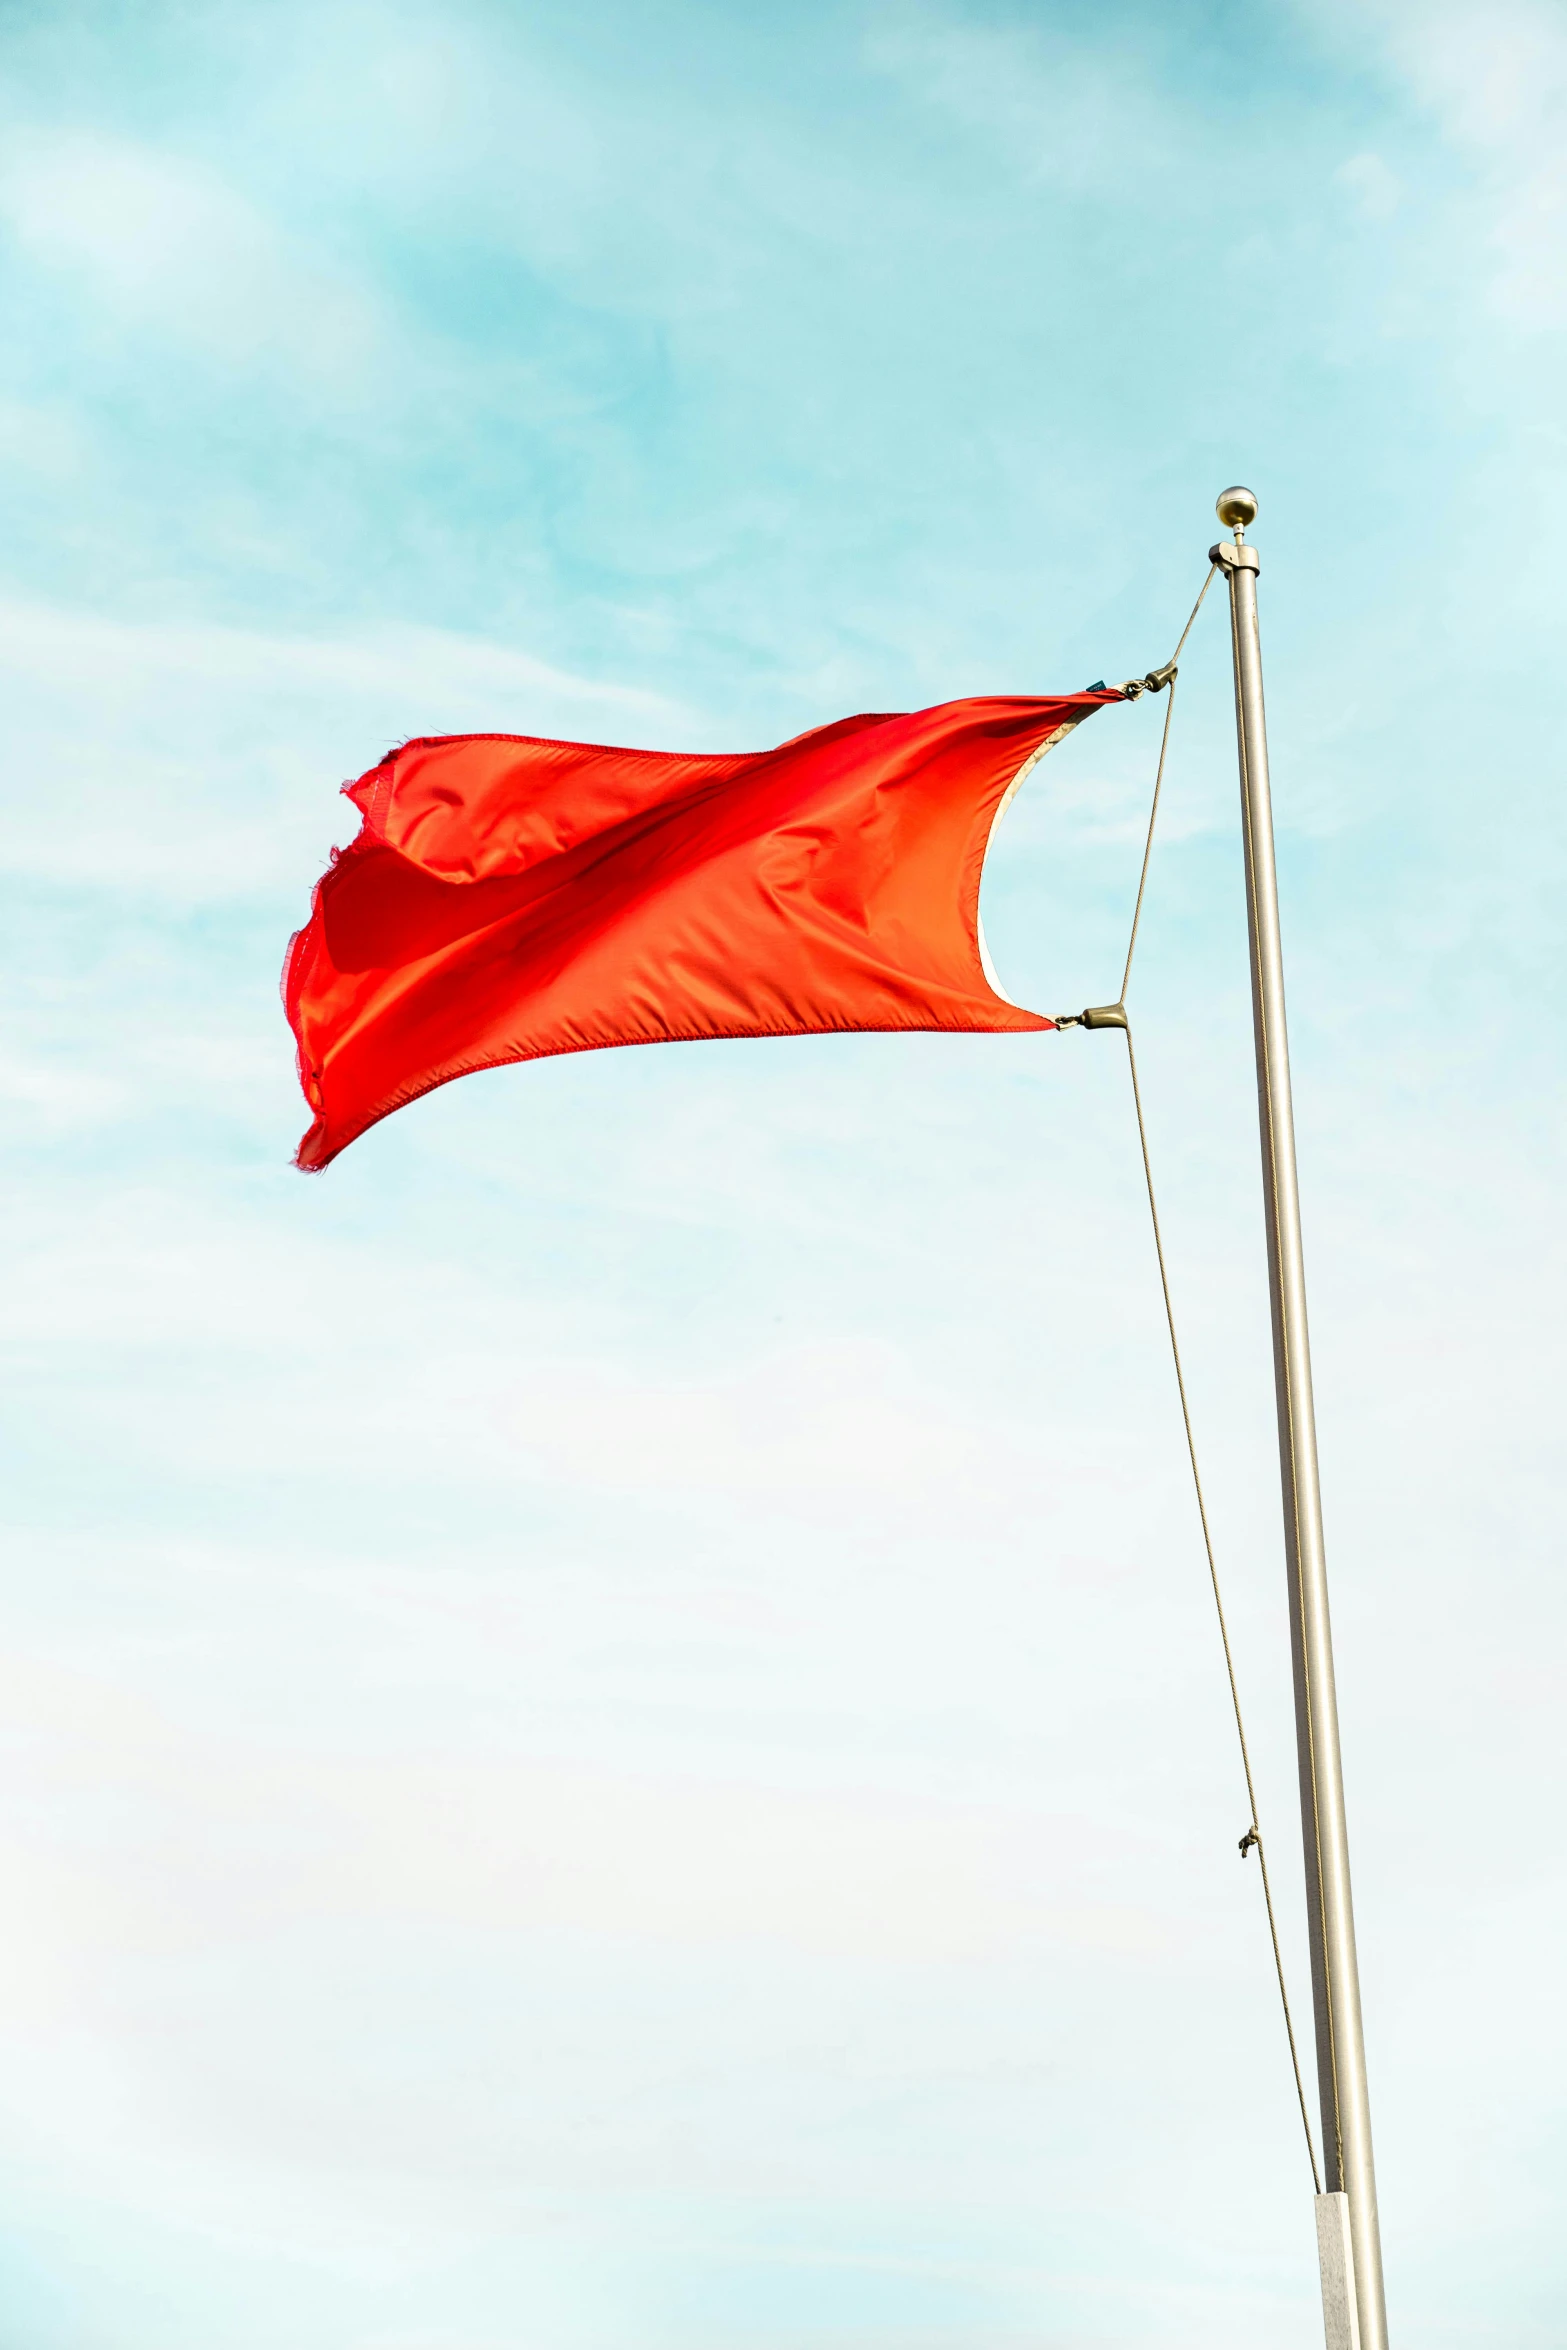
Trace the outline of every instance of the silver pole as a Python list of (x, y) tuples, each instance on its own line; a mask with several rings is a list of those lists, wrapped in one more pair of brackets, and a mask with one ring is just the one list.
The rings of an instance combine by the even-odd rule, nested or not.
[(1238, 487), (1222, 493), (1216, 511), (1235, 536), (1211, 551), (1227, 575), (1230, 593), (1256, 1051), (1306, 1877), (1325, 2175), (1317, 2216), (1329, 2350), (1386, 2350), (1387, 2335), (1320, 1500), (1256, 594), (1258, 556), (1243, 537), (1258, 508), (1253, 493)]

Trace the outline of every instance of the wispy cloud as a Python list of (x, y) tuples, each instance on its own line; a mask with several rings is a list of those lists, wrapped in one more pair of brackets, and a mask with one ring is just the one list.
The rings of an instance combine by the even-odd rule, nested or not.
[(1476, 204), (1483, 208), (1482, 242), (1489, 266), (1489, 297), (1497, 318), (1532, 333), (1567, 324), (1567, 28), (1559, 11), (1536, 0), (1502, 0), (1501, 6), (1477, 6), (1474, 0), (1431, 0), (1412, 7), (1403, 0), (1381, 0), (1348, 20), (1331, 9), (1326, 12), (1347, 44), (1359, 44), (1369, 24), (1379, 33), (1386, 58), (1421, 104), (1430, 110), (1473, 175), (1473, 193), (1465, 212), (1472, 231)]
[(362, 373), (386, 362), (374, 306), (358, 281), (324, 266), (320, 257), (302, 249), (214, 168), (125, 140), (81, 132), (13, 140), (0, 178), (0, 201), (6, 223), (26, 256), (53, 269), (80, 273), (124, 331), (154, 330), (167, 348), (233, 365), (270, 365), (287, 374), (307, 362), (316, 381)]
[(517, 648), (430, 628), (383, 626), (340, 637), (279, 634), (196, 623), (127, 621), (67, 608), (13, 602), (0, 607), (0, 672), (9, 682), (17, 790), (0, 865), (45, 881), (155, 893), (183, 903), (254, 895), (287, 881), (302, 890), (330, 840), (352, 837), (358, 812), (332, 801), (336, 782), (371, 765), (390, 744), (414, 733), (506, 731), (663, 741), (702, 733), (701, 719), (670, 696), (570, 674)]

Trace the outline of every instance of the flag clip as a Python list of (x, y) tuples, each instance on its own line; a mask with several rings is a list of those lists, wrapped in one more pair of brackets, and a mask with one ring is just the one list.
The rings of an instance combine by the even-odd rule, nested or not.
[(1110, 1006), (1091, 1007), (1075, 1015), (1060, 1015), (1055, 1017), (1054, 1024), (1058, 1030), (1078, 1026), (1091, 1030), (1116, 1028), (1128, 1031), (1129, 1022), (1123, 1005), (1118, 1003)]
[(1119, 689), (1129, 700), (1137, 700), (1145, 691), (1157, 693), (1173, 683), (1178, 673), (1177, 664), (1173, 660), (1160, 667), (1145, 674), (1142, 678), (1125, 681)]

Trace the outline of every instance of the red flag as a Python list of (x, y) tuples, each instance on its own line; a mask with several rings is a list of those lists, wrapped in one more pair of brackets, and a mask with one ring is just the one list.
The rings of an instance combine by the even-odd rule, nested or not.
[(978, 936), (979, 879), (994, 819), (1026, 767), (1093, 710), (1121, 696), (1102, 689), (1054, 699), (992, 698), (954, 702), (914, 714), (852, 716), (761, 754), (689, 756), (490, 735), (425, 738), (407, 743), (346, 789), (362, 812), (361, 832), (318, 883), (308, 924), (292, 940), (283, 982), (305, 1092), (315, 1116), (296, 1163), (317, 1170), (378, 1119), (453, 1077), (511, 1061), (613, 1045), (840, 1030), (1042, 1030), (1054, 1023), (1004, 1000), (986, 978)]

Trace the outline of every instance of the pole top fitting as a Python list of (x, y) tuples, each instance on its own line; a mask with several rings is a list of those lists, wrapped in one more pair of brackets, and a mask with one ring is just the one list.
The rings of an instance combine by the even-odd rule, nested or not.
[(1240, 485), (1234, 485), (1222, 491), (1216, 502), (1216, 511), (1219, 519), (1225, 527), (1234, 529), (1238, 539), (1244, 528), (1255, 520), (1258, 509), (1258, 500), (1252, 490)]

